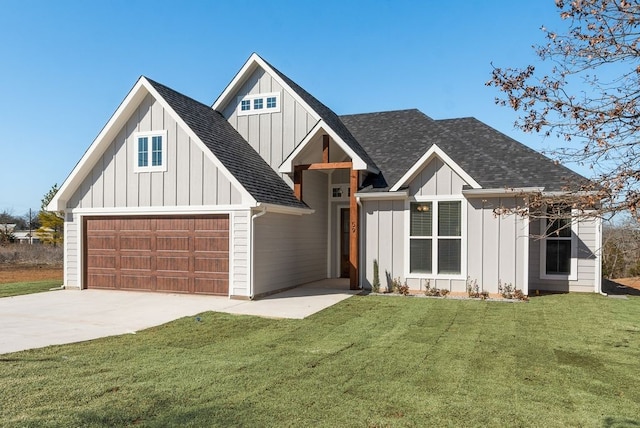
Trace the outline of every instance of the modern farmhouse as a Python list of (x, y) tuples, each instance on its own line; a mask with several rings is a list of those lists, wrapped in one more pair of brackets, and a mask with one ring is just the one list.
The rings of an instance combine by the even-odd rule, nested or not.
[(376, 261), (382, 284), (396, 277), (416, 290), (427, 285), (465, 292), (467, 281), (476, 281), (482, 289), (496, 294), (499, 283), (513, 285), (528, 295), (535, 290), (600, 292), (601, 223), (598, 218), (564, 221), (518, 215), (500, 208), (526, 207), (528, 193), (562, 194), (566, 184), (584, 180), (581, 176), (473, 118), (434, 120), (416, 109), (340, 116), (259, 56), (252, 54), (212, 106), (200, 103), (144, 76), (139, 79), (63, 184), (48, 209), (65, 212), (65, 264), (64, 283), (67, 288), (99, 288), (213, 294), (239, 298), (252, 298), (324, 278), (350, 278), (350, 288), (371, 288)]

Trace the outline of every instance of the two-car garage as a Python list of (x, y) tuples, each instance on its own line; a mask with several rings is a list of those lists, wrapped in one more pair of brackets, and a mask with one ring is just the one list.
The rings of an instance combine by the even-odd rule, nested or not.
[(229, 215), (204, 215), (197, 216), (85, 216), (83, 220), (84, 283), (86, 288), (90, 288), (228, 295), (229, 285)]

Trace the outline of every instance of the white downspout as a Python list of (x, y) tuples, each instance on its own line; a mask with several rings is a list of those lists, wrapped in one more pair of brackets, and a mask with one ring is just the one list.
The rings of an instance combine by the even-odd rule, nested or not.
[[(249, 298), (252, 300), (254, 299), (254, 279), (255, 281), (254, 263), (255, 253), (254, 236), (255, 220), (260, 217), (264, 215), (267, 211), (266, 207), (261, 207), (261, 211), (258, 212), (252, 215), (251, 219), (250, 240), (250, 252), (251, 250), (250, 259), (250, 290), (251, 290)], [(260, 204), (257, 205), (260, 206)]]
[(358, 280), (360, 289), (364, 289), (364, 269), (362, 269), (362, 265), (366, 268), (366, 263), (363, 263), (364, 257), (363, 244), (364, 240), (362, 235), (363, 231), (363, 226), (364, 222), (362, 220), (363, 212), (363, 208), (360, 197), (356, 195), (356, 202), (359, 209), (360, 219), (359, 217), (358, 222), (360, 229), (358, 232), (358, 240), (359, 254), (358, 261), (359, 265), (358, 268), (359, 276)]
[(602, 257), (603, 253), (602, 218), (603, 217), (599, 216), (596, 219), (597, 238), (596, 253), (597, 253), (595, 271), (596, 272), (595, 283), (596, 292), (604, 296), (608, 296), (608, 294), (602, 291)]

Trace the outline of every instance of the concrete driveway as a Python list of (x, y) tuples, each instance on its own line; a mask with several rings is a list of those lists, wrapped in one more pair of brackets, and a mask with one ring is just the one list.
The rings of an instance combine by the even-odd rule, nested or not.
[(53, 345), (77, 342), (109, 336), (131, 333), (177, 319), (207, 311), (212, 311), (277, 318), (288, 318), (301, 319), (339, 302), (357, 293), (341, 285), (336, 289), (336, 281), (327, 280), (309, 284), (255, 301), (232, 300), (225, 297), (106, 290), (62, 290), (12, 297), (0, 298), (0, 354)]

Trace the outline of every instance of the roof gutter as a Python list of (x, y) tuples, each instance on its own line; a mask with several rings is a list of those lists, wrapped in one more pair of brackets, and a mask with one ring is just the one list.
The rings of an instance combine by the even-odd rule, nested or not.
[(471, 198), (490, 197), (516, 196), (521, 194), (542, 193), (545, 187), (521, 187), (519, 188), (508, 188), (482, 189), (463, 189), (462, 194), (466, 197)]
[(283, 206), (279, 205), (259, 202), (255, 206), (255, 208), (262, 208), (266, 212), (295, 215), (302, 215), (311, 214), (315, 213), (315, 210), (310, 208), (304, 208)]

